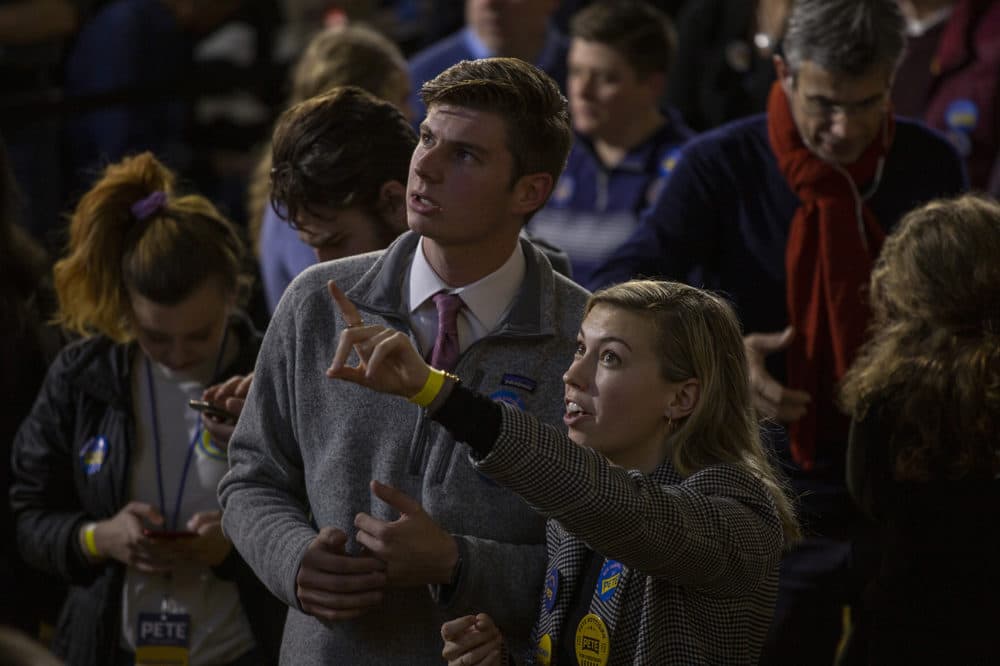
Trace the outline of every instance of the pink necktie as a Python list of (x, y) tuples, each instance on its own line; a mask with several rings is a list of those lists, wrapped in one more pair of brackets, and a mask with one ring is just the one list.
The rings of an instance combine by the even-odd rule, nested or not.
[(438, 331), (430, 359), (430, 365), (438, 369), (449, 371), (454, 369), (457, 363), (459, 355), (459, 343), (457, 325), (457, 314), (464, 304), (460, 296), (443, 292), (438, 292), (432, 296), (436, 306), (438, 315)]

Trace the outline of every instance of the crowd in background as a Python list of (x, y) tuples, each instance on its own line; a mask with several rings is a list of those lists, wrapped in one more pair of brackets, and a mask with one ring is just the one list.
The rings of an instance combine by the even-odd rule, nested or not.
[[(307, 452), (304, 424), (338, 434), (339, 423), (289, 415), (282, 401), (301, 387), (276, 354), (301, 325), (353, 328), (349, 314), (315, 316), (303, 295), (310, 266), (385, 249), (397, 257), (421, 231), (413, 215), (433, 215), (414, 182), (434, 183), (436, 165), (424, 165), (442, 116), (433, 109), (485, 105), (435, 88), (439, 75), (461, 61), (509, 56), (538, 66), (566, 96), (572, 140), (537, 206), (528, 206), (518, 241), (528, 265), (496, 266), (537, 280), (534, 263), (562, 276), (538, 281), (559, 296), (550, 316), (590, 319), (593, 306), (638, 296), (600, 290), (641, 276), (684, 283), (723, 294), (738, 319), (766, 456), (744, 455), (763, 484), (747, 503), (775, 503), (763, 519), (768, 543), (732, 539), (741, 547), (774, 548), (747, 598), (775, 606), (761, 629), (758, 609), (710, 605), (732, 591), (684, 568), (675, 593), (691, 610), (677, 617), (647, 598), (659, 621), (684, 628), (685, 640), (668, 644), (691, 658), (773, 663), (921, 663), (999, 655), (1000, 581), (987, 562), (1000, 551), (1000, 0), (0, 0), (0, 487), (13, 503), (3, 502), (0, 619), (73, 663), (139, 664), (143, 609), (196, 608), (212, 627), (193, 628), (189, 647), (199, 663), (275, 663), (286, 609), (334, 623), (243, 544), (256, 519), (243, 492), (261, 481), (246, 469), (273, 454), (256, 448), (250, 434), (292, 436)], [(485, 616), (441, 631), (449, 663), (488, 663), (524, 647)], [(468, 424), (445, 409), (440, 423), (382, 423), (428, 438), (408, 466), (431, 478), (434, 451), (447, 450), (433, 474), (452, 473), (452, 431), (468, 434)], [(471, 388), (487, 392), (492, 371), (477, 340), (489, 334), (470, 292), (455, 332)], [(718, 651), (686, 653), (690, 617), (749, 617), (742, 639), (720, 633)], [(543, 638), (567, 660), (573, 651), (559, 641), (545, 600), (536, 618), (520, 617), (540, 664)], [(412, 304), (413, 342), (429, 361), (443, 304)], [(541, 415), (533, 380), (505, 373), (492, 397)], [(358, 546), (380, 603), (392, 557)], [(532, 538), (565, 537), (558, 506), (531, 517)], [(460, 540), (451, 585), (476, 570), (472, 557), (487, 557)], [(327, 515), (319, 482), (303, 476), (303, 496), (311, 517)], [(161, 461), (161, 439), (191, 441), (172, 472)], [(417, 487), (370, 491), (401, 513)], [(190, 398), (227, 407), (232, 417), (211, 418), (185, 407)], [(674, 442), (693, 410), (674, 408), (663, 435)], [(288, 635), (306, 647), (309, 626), (289, 619), (282, 661), (288, 661)], [(577, 561), (588, 585), (615, 559)], [(347, 555), (355, 543), (319, 532), (319, 545)], [(653, 479), (681, 486), (704, 462)], [(256, 471), (269, 480), (289, 475), (285, 457)], [(658, 653), (643, 624), (632, 656)], [(262, 416), (267, 398), (287, 421), (287, 433)], [(740, 484), (739, 475), (705, 481), (691, 493)], [(532, 504), (502, 466), (483, 465)], [(103, 477), (109, 451), (136, 446)], [(872, 49), (848, 53), (837, 45), (849, 34)], [(230, 460), (226, 449), (244, 405), (255, 414), (240, 422)], [(321, 650), (371, 638), (337, 634)], [(909, 636), (938, 634), (941, 643), (909, 644)], [(149, 526), (196, 537), (150, 537)], [(542, 348), (521, 351), (549, 371)], [(488, 433), (534, 427), (504, 420)], [(31, 651), (21, 638), (10, 639), (11, 655)], [(514, 174), (531, 172), (514, 146)], [(657, 298), (681, 302), (687, 295), (657, 290)], [(923, 582), (951, 578), (953, 593)], [(495, 445), (468, 440), (474, 456)], [(328, 273), (354, 281), (361, 268)]]

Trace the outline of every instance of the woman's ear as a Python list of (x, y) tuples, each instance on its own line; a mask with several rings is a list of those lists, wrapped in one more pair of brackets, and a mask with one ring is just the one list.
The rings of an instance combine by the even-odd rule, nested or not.
[(378, 208), (385, 220), (391, 227), (395, 231), (401, 232), (407, 230), (405, 198), (406, 194), (406, 187), (398, 181), (392, 180), (384, 182), (379, 191)]
[(675, 421), (689, 416), (697, 406), (700, 398), (700, 381), (696, 378), (690, 378), (680, 383), (676, 391), (672, 397), (665, 412), (665, 416)]

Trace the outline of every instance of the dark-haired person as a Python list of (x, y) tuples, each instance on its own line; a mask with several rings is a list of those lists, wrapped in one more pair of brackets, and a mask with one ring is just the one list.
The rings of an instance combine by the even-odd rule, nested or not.
[(846, 376), (842, 388), (843, 403), (854, 419), (848, 447), (848, 486), (854, 498), (879, 526), (880, 564), (865, 593), (871, 626), (869, 664), (983, 664), (1000, 662), (1000, 634), (996, 629), (1000, 606), (1000, 463), (1000, 272), (1000, 206), (993, 200), (969, 196), (955, 199), (935, 201), (906, 215), (885, 243), (871, 276), (873, 333)]
[[(414, 131), (403, 132), (385, 109), (367, 111), (365, 118), (374, 124), (361, 131), (353, 124), (361, 120), (362, 111), (352, 110), (353, 101), (324, 104), (325, 111), (311, 110), (311, 128), (295, 131), (312, 132), (315, 146), (295, 145), (296, 158), (304, 158), (299, 171), (285, 175), (286, 182), (293, 177), (309, 185), (308, 208), (340, 209), (349, 195), (370, 204), (375, 194), (373, 188), (391, 180), (405, 184), (409, 157), (416, 140)], [(405, 116), (411, 87), (406, 63), (397, 46), (380, 33), (358, 24), (329, 28), (314, 36), (294, 67), (289, 108), (341, 86), (356, 86), (395, 105)], [(249, 195), (250, 233), (258, 259), (268, 314), (272, 313), (289, 282), (301, 271), (320, 260), (381, 249), (406, 228), (402, 210), (398, 219), (385, 223), (398, 231), (375, 241), (356, 243), (339, 250), (327, 242), (322, 257), (288, 225), (299, 223), (280, 209), (281, 201), (272, 197), (273, 136), (254, 172)], [(285, 135), (292, 133), (293, 118), (285, 114), (283, 122)], [(383, 214), (371, 220), (381, 226)], [(298, 133), (287, 141), (302, 138)]]
[(790, 469), (791, 482), (802, 500), (800, 514), (807, 537), (783, 560), (781, 588), (767, 659), (783, 663), (829, 663), (840, 638), (844, 605), (852, 604), (852, 536), (860, 519), (847, 494), (843, 473), (848, 421), (835, 407), (835, 388), (865, 337), (869, 309), (860, 295), (885, 234), (911, 209), (929, 199), (957, 194), (967, 187), (961, 158), (940, 134), (894, 115), (888, 100), (894, 72), (904, 47), (903, 20), (896, 0), (798, 0), (792, 9), (783, 43), (784, 55), (774, 57), (777, 76), (765, 114), (728, 124), (687, 144), (660, 197), (619, 255), (602, 270), (599, 283), (614, 283), (635, 275), (659, 275), (693, 282), (731, 294), (744, 326), (757, 408), (780, 424), (768, 433)]
[(73, 211), (68, 255), (54, 266), (59, 323), (83, 338), (65, 348), (53, 362), (33, 408), (17, 433), (14, 445), (11, 498), (19, 549), (27, 562), (69, 582), (69, 591), (53, 642), (53, 651), (74, 665), (121, 666), (167, 657), (192, 664), (263, 664), (275, 662), (284, 608), (260, 584), (223, 534), (216, 486), (228, 466), (225, 454), (205, 432), (200, 414), (187, 406), (209, 383), (252, 368), (261, 338), (237, 311), (243, 246), (235, 227), (201, 196), (176, 194), (173, 174), (147, 152), (110, 165)]
[(543, 205), (562, 169), (572, 138), (565, 101), (554, 82), (533, 66), (511, 57), (461, 62), (426, 84), (421, 92), (429, 108), (411, 161), (405, 197), (409, 229), (384, 251), (326, 262), (307, 269), (290, 285), (270, 324), (243, 412), (229, 446), (230, 471), (219, 486), (225, 532), (269, 588), (290, 606), (281, 655), (286, 664), (440, 664), (440, 623), (475, 608), (490, 608), (515, 645), (525, 646), (544, 573), (544, 521), (514, 495), (479, 476), (447, 432), (427, 419), (420, 409), (344, 384), (332, 384), (323, 376), (344, 325), (329, 300), (327, 281), (335, 279), (366, 317), (412, 336), (419, 349), (485, 392), (557, 425), (564, 415), (558, 371), (569, 362), (586, 292), (554, 272), (543, 255), (519, 235), (526, 217)]
[(533, 216), (527, 227), (531, 234), (565, 251), (571, 259), (573, 280), (590, 289), (592, 274), (635, 232), (642, 212), (648, 208), (671, 170), (679, 145), (693, 135), (676, 112), (660, 106), (675, 47), (673, 28), (668, 17), (643, 0), (603, 0), (588, 6), (572, 18), (567, 87), (575, 140), (566, 167), (545, 207)]
[[(262, 242), (261, 271), (269, 307), (276, 307), (290, 280), (311, 264), (385, 249), (406, 228), (405, 185), (409, 163), (417, 138), (409, 122), (396, 107), (354, 86), (340, 87), (297, 103), (280, 115), (272, 139), (269, 174), (269, 201), (266, 207)], [(240, 416), (252, 381), (253, 374), (232, 377), (207, 389), (202, 398)], [(210, 419), (205, 426), (220, 443), (229, 443), (235, 423)], [(308, 250), (313, 260), (298, 266), (299, 246)]]

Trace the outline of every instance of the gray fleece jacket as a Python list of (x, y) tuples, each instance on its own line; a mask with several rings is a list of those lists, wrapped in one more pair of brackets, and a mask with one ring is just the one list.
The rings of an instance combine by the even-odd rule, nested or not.
[[(528, 639), (545, 573), (544, 520), (513, 494), (475, 471), (462, 447), (415, 405), (324, 376), (344, 324), (327, 291), (326, 282), (333, 279), (357, 306), (367, 321), (409, 332), (403, 286), (419, 236), (407, 232), (383, 253), (364, 255), (312, 266), (290, 285), (264, 338), (250, 395), (229, 448), (230, 470), (219, 485), (224, 530), (263, 582), (290, 606), (282, 647), (282, 664), (441, 664), (440, 623), (469, 612), (489, 611), (514, 646)], [(358, 619), (327, 626), (298, 610), (295, 578), (306, 547), (317, 533), (316, 525), (338, 527), (353, 537), (355, 514), (363, 511), (383, 520), (397, 519), (394, 511), (371, 495), (368, 484), (372, 478), (394, 486), (417, 500), (437, 523), (457, 537), (463, 562), (459, 579), (444, 603), (436, 603), (431, 587), (390, 588), (381, 606)], [(547, 423), (560, 424), (564, 409), (561, 376), (570, 363), (587, 292), (554, 272), (542, 254), (522, 239), (527, 269), (520, 292), (497, 330), (471, 345), (462, 355), (455, 371), (468, 386), (525, 410)]]

